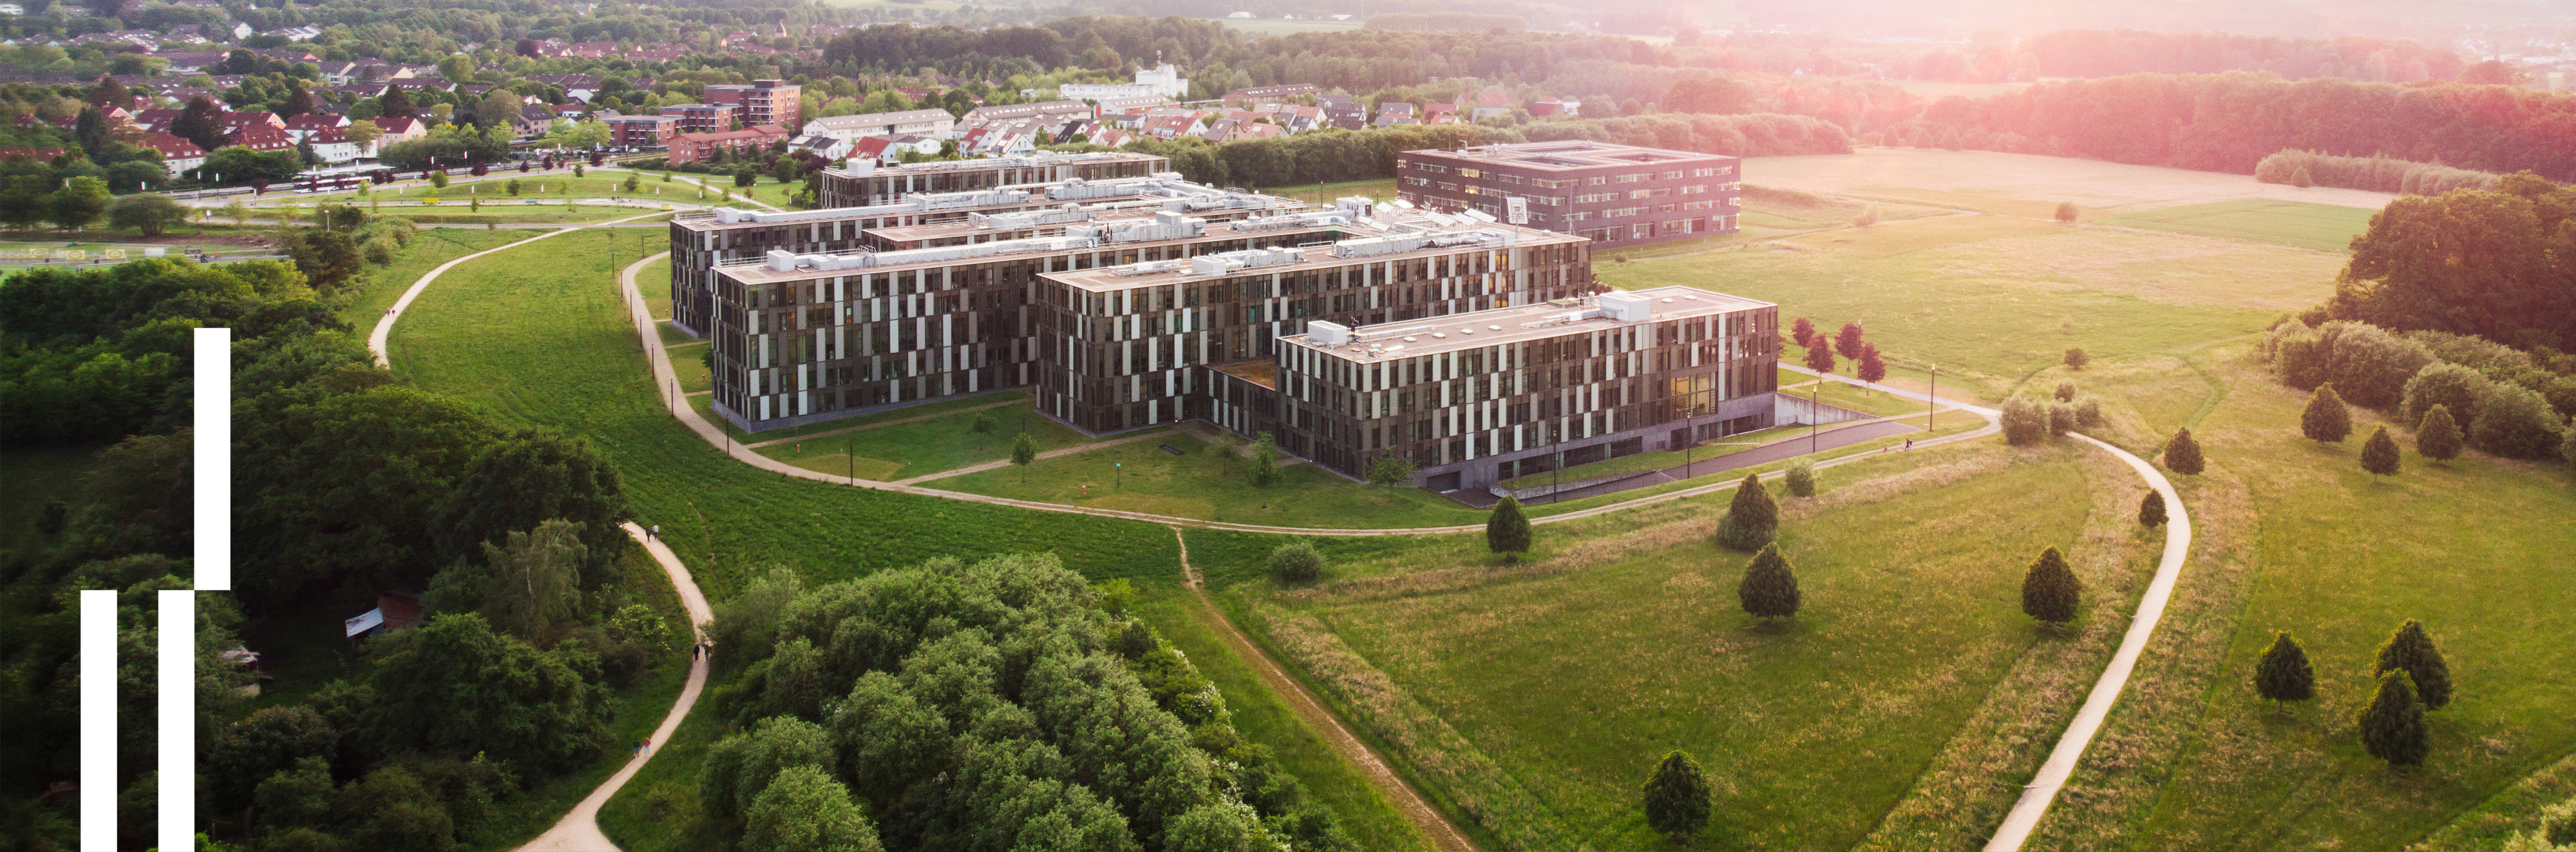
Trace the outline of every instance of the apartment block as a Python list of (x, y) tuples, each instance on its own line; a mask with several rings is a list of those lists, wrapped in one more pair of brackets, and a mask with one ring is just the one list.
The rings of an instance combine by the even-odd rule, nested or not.
[(740, 106), (732, 104), (693, 103), (667, 105), (660, 108), (659, 115), (675, 119), (674, 133), (709, 133), (732, 131), (744, 116)]
[(1226, 192), (1166, 176), (1097, 181), (1076, 178), (1052, 183), (953, 193), (914, 194), (888, 204), (811, 210), (759, 212), (725, 208), (677, 213), (669, 227), (675, 326), (693, 336), (706, 336), (715, 267), (763, 262), (772, 250), (799, 255), (894, 251), (1063, 235), (1071, 230), (1108, 226), (1161, 212), (1176, 212), (1214, 222), (1303, 210), (1303, 202), (1256, 194)]
[(754, 262), (717, 266), (713, 271), (714, 409), (753, 432), (792, 426), (943, 397), (1035, 383), (1043, 360), (1057, 344), (1043, 299), (1055, 291), (1040, 281), (1047, 274), (1289, 247), (1333, 240), (1347, 224), (1347, 217), (1306, 212), (1217, 224), (1171, 211), (1069, 227), (1055, 235), (919, 249), (800, 255), (776, 249)]
[(1398, 197), (1425, 208), (1446, 211), (1476, 210), (1527, 226), (1586, 237), (1606, 246), (1636, 245), (1736, 231), (1740, 204), (1740, 160), (1734, 157), (1576, 140), (1402, 152), (1397, 159)]
[(1171, 171), (1168, 157), (1122, 152), (1063, 154), (1042, 152), (1024, 156), (878, 166), (871, 162), (850, 161), (845, 169), (824, 169), (820, 202), (825, 207), (853, 207), (895, 203), (910, 195), (982, 191), (1008, 186), (1057, 183), (1069, 180), (1099, 181), (1149, 177)]
[(1693, 443), (1774, 425), (1778, 336), (1777, 305), (1676, 286), (1550, 301), (1357, 327), (1310, 321), (1304, 333), (1281, 338), (1275, 360), (1262, 371), (1239, 370), (1218, 421), (1239, 432), (1272, 431), (1285, 451), (1354, 477), (1364, 476), (1369, 464), (1389, 456), (1411, 459), (1427, 487), (1447, 491)]
[(748, 84), (711, 84), (704, 86), (701, 97), (711, 103), (736, 105), (741, 109), (745, 124), (775, 124), (785, 128), (801, 127), (801, 86), (776, 79), (764, 79)]
[(667, 115), (623, 115), (603, 120), (611, 130), (610, 145), (622, 147), (659, 147), (668, 145), (671, 139), (679, 134), (679, 118)]

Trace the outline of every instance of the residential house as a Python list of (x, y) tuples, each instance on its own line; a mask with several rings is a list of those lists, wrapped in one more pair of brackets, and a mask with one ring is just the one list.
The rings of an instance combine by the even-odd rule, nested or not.
[(1563, 114), (1566, 110), (1564, 102), (1558, 98), (1552, 97), (1537, 99), (1529, 107), (1530, 114), (1534, 117), (1545, 117)]
[(1046, 102), (977, 107), (966, 114), (957, 125), (959, 131), (995, 124), (1006, 124), (1032, 120), (1060, 122), (1079, 117), (1094, 117), (1094, 108), (1080, 101), (1072, 100), (1060, 100)]
[(402, 90), (408, 92), (435, 91), (453, 91), (455, 84), (442, 78), (431, 76), (394, 79), (387, 82), (390, 88)]
[(252, 122), (234, 125), (227, 138), (229, 146), (236, 146), (263, 153), (296, 149), (297, 140), (278, 127), (264, 123)]
[(1462, 123), (1455, 103), (1424, 103), (1422, 123), (1431, 125), (1454, 124)]
[(139, 130), (146, 132), (167, 132), (171, 123), (183, 112), (179, 109), (148, 109), (135, 113), (129, 124)]
[(1468, 121), (1472, 122), (1491, 117), (1509, 114), (1514, 106), (1509, 93), (1501, 90), (1487, 90), (1477, 93)]
[(1146, 116), (1139, 128), (1139, 134), (1167, 141), (1196, 134), (1200, 126), (1200, 111), (1190, 110)]
[(299, 142), (324, 130), (344, 128), (352, 123), (345, 115), (320, 114), (316, 113), (299, 115), (287, 119), (283, 128)]
[(139, 139), (138, 144), (159, 152), (170, 174), (175, 177), (204, 164), (207, 156), (206, 152), (193, 143), (165, 132), (150, 132)]
[(282, 36), (293, 42), (305, 42), (320, 35), (322, 31), (320, 27), (307, 25), (287, 28), (273, 31), (269, 34)]
[(243, 126), (253, 124), (264, 124), (274, 129), (283, 130), (287, 125), (286, 120), (272, 112), (261, 110), (253, 111), (236, 111), (224, 113), (223, 118), (228, 132)]
[(324, 161), (334, 163), (346, 163), (376, 156), (376, 145), (372, 142), (362, 145), (351, 140), (343, 127), (334, 126), (321, 128), (313, 132), (302, 141), (310, 143), (316, 155)]
[(1283, 102), (1302, 96), (1319, 95), (1322, 91), (1315, 84), (1284, 84), (1278, 85), (1254, 87), (1232, 90), (1223, 97), (1224, 105), (1248, 110), (1260, 105)]
[(610, 146), (641, 148), (668, 146), (673, 137), (679, 134), (679, 118), (667, 115), (622, 115), (604, 120), (611, 131)]
[(523, 105), (518, 116), (512, 118), (512, 127), (521, 137), (533, 137), (546, 134), (556, 116), (551, 106), (540, 103), (532, 103)]
[(919, 135), (944, 140), (954, 137), (955, 119), (944, 110), (923, 109), (906, 111), (836, 116), (815, 119), (805, 123), (803, 130), (805, 135), (819, 135), (851, 140), (869, 136), (891, 137), (905, 135)]
[(806, 135), (790, 139), (788, 144), (790, 152), (802, 152), (809, 153), (827, 160), (838, 160), (846, 158), (852, 149), (852, 141), (844, 138), (820, 135)]
[(701, 133), (680, 133), (669, 140), (671, 162), (704, 162), (710, 160), (719, 150), (739, 153), (763, 149), (775, 142), (787, 138), (788, 132), (775, 125), (755, 125), (741, 130)]
[(214, 40), (206, 33), (204, 25), (194, 24), (185, 24), (174, 27), (161, 38), (166, 43), (189, 44), (211, 44)]
[(155, 55), (167, 61), (166, 70), (172, 74), (189, 75), (200, 73), (205, 69), (225, 61), (228, 56), (222, 51), (167, 51)]
[(378, 143), (381, 146), (389, 146), (397, 143), (425, 138), (428, 132), (425, 123), (411, 117), (380, 117), (371, 120), (384, 132)]
[(914, 135), (903, 135), (892, 137), (862, 137), (851, 141), (851, 149), (844, 157), (857, 160), (872, 160), (880, 164), (889, 165), (901, 162), (903, 155), (911, 153), (929, 156), (939, 154), (943, 140), (926, 136)]
[(567, 97), (587, 103), (595, 97), (600, 89), (602, 81), (597, 75), (583, 74), (549, 74), (534, 76), (528, 79), (547, 85), (563, 89)]
[(1320, 95), (1317, 100), (1324, 113), (1324, 121), (1332, 126), (1350, 130), (1358, 130), (1366, 127), (1368, 119), (1366, 105), (1351, 95)]

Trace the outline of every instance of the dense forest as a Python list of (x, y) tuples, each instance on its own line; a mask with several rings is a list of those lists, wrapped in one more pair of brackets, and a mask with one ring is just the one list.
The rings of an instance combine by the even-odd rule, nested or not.
[(2323, 312), (2329, 318), (2360, 321), (2400, 331), (2425, 330), (2479, 336), (2524, 349), (2548, 346), (2558, 351), (2576, 351), (2576, 188), (2558, 185), (2528, 173), (2500, 178), (2494, 190), (2460, 190), (2438, 196), (2397, 198), (2372, 218), (2369, 230), (2352, 242), (2353, 256)]

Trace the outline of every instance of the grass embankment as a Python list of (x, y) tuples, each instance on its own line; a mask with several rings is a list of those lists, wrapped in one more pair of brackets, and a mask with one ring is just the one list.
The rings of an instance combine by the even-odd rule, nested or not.
[(365, 334), (419, 277), (441, 264), (459, 257), (532, 237), (538, 234), (518, 231), (478, 231), (466, 229), (428, 229), (416, 232), (412, 247), (385, 267), (368, 267), (362, 283), (350, 290), (350, 302), (340, 313), (341, 318), (355, 326), (360, 334)]
[[(1094, 439), (1034, 413), (1030, 403), (1023, 401), (992, 408), (971, 407), (943, 414), (912, 413), (901, 421), (832, 435), (800, 438), (758, 449), (762, 455), (820, 472), (880, 481), (892, 481), (1008, 459), (1016, 437), (1024, 431), (1032, 436), (1040, 452), (1082, 445)], [(978, 434), (972, 428), (979, 417), (992, 421), (992, 431)]]
[[(1721, 793), (1713, 834), (1755, 849), (1845, 849), (1875, 825), (2009, 665), (2039, 637), (2017, 605), (2020, 573), (2042, 545), (2074, 545), (2089, 511), (2087, 475), (2070, 459), (2082, 449), (2004, 452), (1988, 442), (1829, 470), (1820, 497), (1790, 501), (1781, 544), (1798, 569), (1807, 608), (1792, 625), (1763, 626), (1741, 613), (1731, 591), (1747, 558), (1707, 543), (1727, 492), (1542, 530), (1532, 563), (1507, 567), (1476, 551), (1474, 536), (1323, 545), (1337, 556), (1332, 583), (1286, 591), (1257, 579), (1231, 587), (1269, 641), (1395, 754), (1425, 791), (1490, 843), (1529, 848), (1666, 848), (1645, 825), (1634, 796), (1657, 756), (1676, 747), (1697, 754)], [(1194, 531), (1191, 548), (1222, 577), (1245, 578), (1257, 565), (1259, 542)]]
[(662, 525), (664, 537), (715, 599), (728, 597), (752, 566), (785, 565), (819, 582), (950, 554), (964, 558), (1007, 552), (1057, 552), (1068, 565), (1092, 577), (1135, 576), (1142, 582), (1172, 582), (1174, 546), (1167, 531), (1148, 525), (1017, 510), (871, 491), (777, 476), (725, 458), (662, 410), (612, 273), (637, 256), (613, 231), (585, 231), (490, 255), (459, 266), (427, 289), (395, 330), (388, 345), (398, 376), (416, 386), (480, 403), (506, 425), (551, 427), (584, 437), (604, 450), (619, 471), (636, 522)]
[[(945, 490), (1237, 523), (1344, 528), (1437, 526), (1481, 522), (1485, 514), (1423, 489), (1367, 486), (1306, 463), (1280, 468), (1280, 483), (1265, 489), (1245, 483), (1246, 460), (1237, 454), (1243, 443), (1227, 435), (1216, 444), (1177, 430), (1167, 436), (1034, 462), (1024, 471), (1015, 466), (936, 480), (926, 485)], [(1176, 456), (1159, 448), (1167, 444), (1183, 452)]]
[(1559, 471), (1527, 475), (1501, 482), (1506, 488), (1522, 488), (1594, 478), (1640, 473), (1709, 460), (1756, 448), (1762, 444), (1808, 434), (1806, 426), (1781, 426), (1704, 441), (1687, 451), (1654, 451), (1631, 456), (1569, 467)]

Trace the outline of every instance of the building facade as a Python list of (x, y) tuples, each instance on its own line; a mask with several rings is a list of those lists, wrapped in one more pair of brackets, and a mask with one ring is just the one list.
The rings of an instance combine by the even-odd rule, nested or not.
[(668, 115), (623, 115), (603, 120), (611, 131), (610, 145), (622, 147), (660, 147), (668, 145), (671, 139), (679, 134), (679, 118)]
[(1204, 419), (1246, 435), (1272, 430), (1256, 375), (1275, 360), (1278, 339), (1301, 334), (1316, 320), (1351, 325), (1403, 321), (1567, 298), (1592, 290), (1587, 246), (1580, 239), (1488, 223), (1409, 222), (1368, 216), (1338, 240), (1302, 242), (1266, 250), (1236, 250), (1178, 262), (1144, 263), (1042, 274), (1041, 373), (1035, 393), (1039, 411), (1095, 434), (1190, 419)]
[[(1403, 152), (1396, 159), (1399, 197), (1428, 209), (1450, 211), (1476, 210), (1538, 228), (1586, 237), (1606, 246), (1636, 245), (1736, 231), (1740, 204), (1740, 159), (1733, 157), (1574, 140)], [(1526, 219), (1514, 219), (1516, 208)]]
[(659, 115), (675, 119), (675, 133), (708, 133), (731, 131), (743, 119), (742, 107), (734, 104), (693, 103), (667, 105), (660, 108)]
[(764, 79), (748, 84), (711, 84), (704, 86), (701, 96), (711, 103), (735, 105), (741, 109), (744, 124), (774, 124), (784, 128), (801, 127), (801, 86), (776, 79)]
[(1409, 459), (1434, 491), (1474, 487), (1584, 464), (1684, 446), (1774, 425), (1778, 336), (1777, 305), (1676, 286), (1560, 300), (1358, 327), (1310, 322), (1306, 333), (1283, 338), (1269, 373), (1275, 377), (1273, 411), (1224, 411), (1237, 432), (1272, 431), (1284, 450), (1353, 477), (1364, 477), (1370, 464), (1388, 456)]
[(773, 143), (787, 139), (787, 133), (775, 125), (761, 124), (738, 130), (703, 133), (681, 133), (668, 138), (669, 162), (705, 162), (710, 160), (720, 151), (736, 154), (765, 150)]
[(880, 167), (854, 161), (845, 169), (824, 169), (820, 202), (826, 208), (872, 206), (898, 202), (909, 195), (981, 191), (1015, 185), (1048, 184), (1077, 179), (1092, 182), (1149, 177), (1170, 171), (1170, 159), (1161, 156), (1120, 152), (1057, 154), (1049, 152), (1017, 157), (919, 163)]
[(819, 135), (851, 140), (872, 136), (890, 138), (909, 135), (941, 140), (953, 138), (954, 118), (944, 110), (933, 109), (837, 116), (813, 119), (802, 128), (805, 135)]

